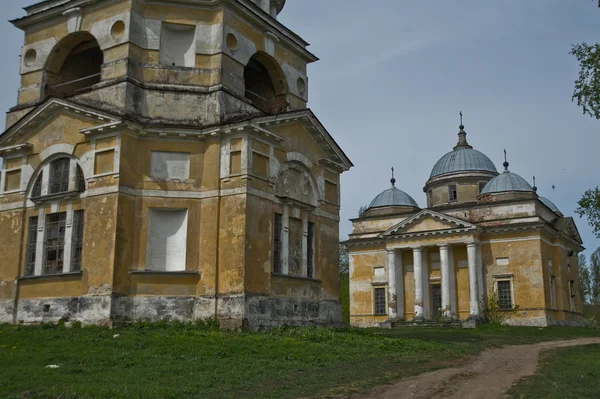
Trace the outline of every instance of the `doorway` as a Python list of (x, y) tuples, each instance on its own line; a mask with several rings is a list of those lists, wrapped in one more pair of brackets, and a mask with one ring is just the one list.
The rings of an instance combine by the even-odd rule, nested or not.
[(442, 314), (441, 284), (431, 284), (432, 306), (432, 320), (437, 320), (441, 318)]

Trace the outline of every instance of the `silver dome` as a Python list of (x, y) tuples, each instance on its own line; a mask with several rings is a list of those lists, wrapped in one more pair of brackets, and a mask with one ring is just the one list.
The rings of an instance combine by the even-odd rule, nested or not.
[(541, 202), (554, 212), (562, 215), (562, 213), (556, 205), (551, 201), (548, 198), (540, 196), (539, 199)]
[(503, 173), (495, 177), (486, 184), (481, 193), (482, 194), (509, 192), (534, 192), (534, 190), (528, 182), (520, 176), (507, 170)]
[(379, 207), (392, 206), (409, 206), (418, 207), (418, 205), (414, 199), (409, 195), (403, 191), (393, 186), (393, 187), (384, 191), (375, 197), (369, 206), (368, 209)]
[(494, 164), (486, 155), (479, 151), (469, 148), (458, 148), (453, 151), (446, 154), (436, 163), (431, 173), (430, 178), (450, 173), (466, 171), (481, 171), (494, 173), (498, 173)]

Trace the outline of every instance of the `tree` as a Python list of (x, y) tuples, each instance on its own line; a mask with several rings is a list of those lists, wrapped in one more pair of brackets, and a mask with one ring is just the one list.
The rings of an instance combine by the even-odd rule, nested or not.
[(591, 287), (590, 294), (591, 300), (589, 301), (593, 304), (600, 305), (600, 247), (592, 254), (590, 261), (590, 273)]
[(365, 217), (367, 212), (368, 208), (367, 206), (361, 206), (359, 209), (358, 213), (358, 217), (361, 218)]
[(346, 274), (349, 273), (349, 257), (347, 245), (340, 243), (339, 245), (340, 263), (339, 265), (340, 269), (340, 273)]
[(575, 87), (572, 98), (573, 101), (577, 100), (577, 104), (582, 108), (584, 114), (600, 119), (600, 43), (588, 44), (584, 42), (582, 43), (573, 45), (570, 53), (576, 57), (579, 62), (580, 70), (578, 79), (575, 82)]
[(579, 263), (579, 279), (581, 298), (583, 303), (589, 303), (591, 294), (591, 280), (590, 271), (587, 264), (587, 257), (583, 254), (579, 254), (578, 265)]
[(575, 212), (581, 217), (586, 217), (590, 225), (593, 229), (594, 234), (600, 239), (600, 190), (597, 186), (595, 189), (586, 191), (578, 203), (578, 207)]

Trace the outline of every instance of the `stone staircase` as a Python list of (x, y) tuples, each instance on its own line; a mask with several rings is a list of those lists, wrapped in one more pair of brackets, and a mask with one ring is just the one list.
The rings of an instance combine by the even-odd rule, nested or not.
[(438, 328), (454, 329), (471, 328), (470, 326), (463, 325), (463, 322), (457, 320), (447, 321), (429, 321), (426, 320), (422, 321), (395, 321), (391, 322), (389, 328), (408, 328), (412, 327), (423, 328), (429, 328), (433, 329)]

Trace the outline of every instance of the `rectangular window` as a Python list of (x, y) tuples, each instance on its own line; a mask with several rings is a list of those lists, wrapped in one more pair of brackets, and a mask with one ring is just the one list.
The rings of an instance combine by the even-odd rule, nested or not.
[(289, 217), (288, 251), (288, 274), (291, 276), (304, 277), (303, 266), (303, 224), (301, 219)]
[(29, 220), (28, 232), (27, 243), (26, 262), (25, 269), (25, 276), (33, 276), (35, 272), (36, 255), (37, 247), (38, 221), (38, 216), (34, 217), (30, 217)]
[(282, 274), (281, 244), (282, 224), (282, 214), (275, 214), (274, 223), (274, 233), (273, 241), (274, 245), (273, 250), (273, 272), (276, 274)]
[(62, 158), (51, 163), (50, 168), (49, 190), (49, 194), (53, 194), (60, 193), (68, 191), (69, 180), (70, 158)]
[(71, 266), (71, 271), (76, 272), (81, 270), (82, 254), (83, 242), (84, 220), (84, 210), (79, 210), (74, 212), (73, 221), (72, 239)]
[(314, 278), (314, 224), (309, 222), (308, 225), (307, 249), (307, 278)]
[(457, 190), (456, 185), (452, 185), (448, 186), (448, 198), (449, 196), (448, 202), (457, 202)]
[(575, 310), (575, 298), (574, 281), (570, 281), (569, 284), (570, 305), (571, 311), (574, 312)]
[(555, 289), (556, 291), (555, 282), (555, 277), (556, 276), (552, 275), (550, 277), (550, 291), (551, 307), (554, 311), (556, 308), (556, 294)]
[(148, 209), (146, 252), (146, 270), (172, 272), (186, 270), (187, 234), (188, 218), (188, 211), (185, 209)]
[(44, 251), (43, 274), (46, 275), (59, 274), (63, 272), (64, 251), (66, 223), (66, 212), (47, 215), (46, 218), (46, 236), (44, 244)]
[(152, 178), (168, 180), (185, 180), (189, 179), (190, 173), (190, 153), (151, 151), (151, 170), (150, 174)]
[(195, 42), (195, 37), (196, 25), (188, 25), (168, 23), (162, 22), (159, 55), (159, 60), (162, 65), (186, 67), (194, 67), (196, 55)]
[(387, 314), (386, 309), (386, 289), (384, 288), (374, 288), (374, 307), (375, 315), (385, 315)]
[(513, 307), (512, 299), (511, 282), (509, 281), (498, 281), (497, 284), (498, 295), (499, 305), (501, 309), (512, 309)]
[(5, 184), (4, 191), (13, 191), (18, 190), (20, 189), (21, 181), (21, 170), (19, 169), (17, 170), (9, 171), (5, 173)]

